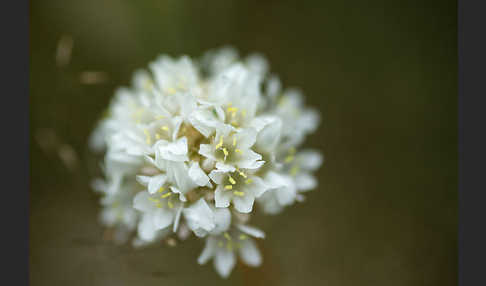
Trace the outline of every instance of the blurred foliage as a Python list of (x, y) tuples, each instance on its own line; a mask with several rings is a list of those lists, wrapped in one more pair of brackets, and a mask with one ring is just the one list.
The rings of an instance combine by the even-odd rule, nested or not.
[[(45, 0), (30, 2), (30, 126), (31, 130), (30, 255), (31, 285), (146, 285), (282, 285), (455, 285), (457, 276), (457, 173), (456, 42), (457, 22), (455, 1), (362, 1), (356, 0), (334, 1), (164, 1), (92, 0), (76, 1)], [(239, 266), (228, 281), (220, 279), (210, 266), (199, 266), (195, 259), (202, 249), (202, 242), (194, 239), (174, 248), (163, 245), (137, 251), (128, 246), (119, 247), (103, 241), (103, 229), (97, 221), (98, 198), (90, 189), (91, 170), (97, 163), (86, 147), (89, 134), (118, 86), (128, 85), (133, 71), (146, 65), (160, 53), (201, 55), (204, 51), (229, 43), (245, 54), (258, 50), (266, 55), (274, 72), (280, 75), (285, 86), (298, 86), (306, 93), (307, 103), (322, 111), (322, 124), (317, 133), (309, 138), (307, 146), (322, 149), (327, 160), (319, 173), (320, 189), (308, 194), (308, 202), (288, 208), (281, 216), (255, 218), (255, 224), (266, 230), (267, 238), (260, 244), (264, 253), (264, 265), (259, 270)], [(68, 65), (56, 65), (56, 51), (61, 38), (68, 46), (72, 38), (72, 51)]]

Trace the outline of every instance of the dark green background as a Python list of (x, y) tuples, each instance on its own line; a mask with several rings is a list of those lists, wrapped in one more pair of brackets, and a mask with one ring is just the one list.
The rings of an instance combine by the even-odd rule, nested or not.
[[(457, 182), (456, 35), (456, 1), (255, 1), (188, 1), (44, 0), (30, 2), (30, 154), (31, 158), (30, 225), (30, 278), (33, 285), (260, 285), (455, 285), (457, 276)], [(228, 281), (219, 279), (211, 265), (201, 267), (195, 262), (203, 246), (202, 241), (192, 239), (172, 249), (164, 245), (137, 251), (128, 246), (117, 247), (102, 240), (103, 229), (98, 222), (98, 197), (89, 189), (89, 180), (97, 163), (87, 150), (87, 137), (117, 86), (128, 84), (134, 69), (144, 67), (160, 53), (199, 55), (205, 50), (231, 43), (244, 54), (258, 50), (268, 57), (272, 70), (280, 75), (284, 85), (301, 87), (307, 96), (307, 103), (319, 109), (323, 119), (319, 130), (308, 139), (307, 146), (321, 149), (327, 159), (318, 173), (320, 184), (317, 190), (309, 194), (306, 204), (294, 205), (278, 217), (259, 217), (255, 224), (266, 230), (267, 238), (260, 244), (264, 253), (264, 266), (258, 269), (237, 267)], [(57, 43), (63, 34), (73, 36), (74, 44), (71, 63), (65, 68), (57, 67), (54, 59)], [(82, 85), (78, 79), (79, 73), (86, 70), (105, 71), (109, 77), (107, 82), (94, 85)], [(77, 154), (77, 164), (68, 170), (58, 154), (60, 144), (70, 145)], [(41, 145), (47, 132), (54, 133), (57, 139), (51, 144)]]

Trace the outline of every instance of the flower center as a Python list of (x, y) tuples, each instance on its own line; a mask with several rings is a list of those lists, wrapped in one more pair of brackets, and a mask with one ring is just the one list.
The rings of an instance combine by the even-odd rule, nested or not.
[(231, 162), (235, 161), (236, 158), (237, 160), (237, 156), (243, 154), (242, 150), (237, 148), (237, 140), (235, 132), (234, 134), (230, 135), (225, 138), (221, 135), (219, 139), (219, 140), (215, 146), (215, 157), (220, 160), (224, 162)]
[(284, 162), (287, 166), (288, 171), (291, 176), (294, 176), (298, 174), (300, 170), (300, 166), (298, 162), (295, 159), (295, 157), (296, 149), (293, 147), (289, 149), (288, 153), (289, 154), (285, 157)]
[(170, 129), (168, 125), (164, 124), (163, 124), (157, 128), (153, 128), (149, 129), (147, 128), (143, 129), (143, 132), (145, 136), (145, 140), (147, 145), (151, 145), (157, 141), (157, 140), (164, 139), (169, 139), (170, 137)]
[(232, 125), (232, 126), (237, 128), (237, 127), (241, 126), (241, 122), (246, 118), (247, 113), (245, 109), (240, 109), (231, 105), (233, 104), (230, 102), (225, 110), (225, 119), (226, 117), (225, 123)]
[(248, 175), (244, 173), (244, 172), (238, 169), (237, 170), (231, 173), (225, 178), (223, 182), (225, 190), (232, 191), (235, 196), (239, 196), (241, 197), (245, 195), (245, 192), (241, 190), (244, 189), (244, 186), (252, 183), (252, 179), (248, 178)]
[(163, 208), (166, 206), (170, 209), (174, 209), (174, 204), (176, 199), (173, 199), (173, 194), (168, 187), (161, 187), (157, 192), (149, 197), (149, 200), (154, 203), (157, 208)]
[(226, 248), (227, 251), (232, 251), (241, 248), (241, 244), (240, 241), (245, 240), (248, 238), (245, 234), (241, 234), (235, 237), (233, 237), (227, 232), (226, 231), (223, 235), (223, 239), (222, 237), (218, 242), (218, 247), (222, 248)]

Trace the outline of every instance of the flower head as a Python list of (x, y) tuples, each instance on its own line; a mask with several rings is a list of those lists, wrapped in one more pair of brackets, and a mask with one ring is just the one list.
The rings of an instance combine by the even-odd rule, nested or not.
[(223, 277), (229, 276), (238, 256), (249, 266), (261, 265), (262, 258), (254, 240), (264, 238), (263, 232), (247, 224), (253, 213), (259, 211), (269, 214), (278, 214), (287, 206), (304, 200), (303, 193), (316, 188), (318, 183), (313, 174), (323, 162), (319, 151), (300, 149), (306, 136), (317, 129), (319, 118), (317, 111), (305, 107), (302, 93), (295, 89), (283, 89), (277, 76), (268, 74), (269, 64), (263, 56), (255, 53), (241, 60), (235, 48), (225, 47), (206, 53), (200, 61), (194, 61), (187, 56), (176, 58), (162, 55), (149, 65), (149, 71), (141, 70), (136, 72), (131, 87), (118, 89), (105, 115), (100, 121), (89, 142), (94, 151), (106, 151), (102, 167), (104, 178), (95, 180), (92, 187), (103, 195), (101, 221), (105, 225), (116, 229), (120, 243), (127, 240), (134, 234), (133, 245), (139, 247), (176, 236), (182, 241), (191, 233), (207, 242), (198, 260), (201, 265), (212, 259), (217, 272)]

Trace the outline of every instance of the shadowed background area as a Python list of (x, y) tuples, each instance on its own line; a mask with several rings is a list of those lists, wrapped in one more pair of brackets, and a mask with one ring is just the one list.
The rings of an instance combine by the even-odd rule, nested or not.
[[(456, 285), (457, 218), (456, 5), (456, 1), (262, 1), (154, 1), (91, 0), (77, 1), (45, 0), (30, 2), (30, 154), (31, 158), (30, 225), (30, 277), (32, 285), (248, 285)], [(294, 205), (278, 216), (257, 218), (253, 223), (267, 232), (267, 238), (259, 243), (264, 255), (264, 265), (257, 269), (238, 266), (228, 280), (219, 279), (211, 264), (199, 266), (195, 260), (204, 246), (202, 241), (193, 238), (172, 248), (164, 244), (136, 251), (128, 245), (119, 247), (103, 240), (103, 227), (98, 223), (99, 197), (90, 190), (90, 179), (98, 163), (86, 147), (88, 137), (116, 87), (129, 84), (133, 70), (145, 66), (159, 54), (200, 56), (205, 50), (226, 44), (236, 46), (242, 55), (258, 50), (268, 58), (272, 71), (280, 75), (284, 86), (298, 86), (304, 91), (307, 103), (321, 110), (322, 122), (318, 131), (307, 139), (306, 147), (319, 148), (325, 155), (325, 162), (318, 174), (320, 188), (308, 194), (306, 203)]]

